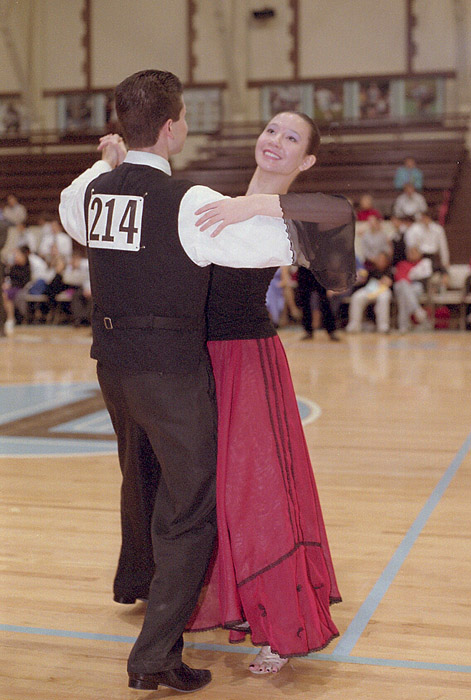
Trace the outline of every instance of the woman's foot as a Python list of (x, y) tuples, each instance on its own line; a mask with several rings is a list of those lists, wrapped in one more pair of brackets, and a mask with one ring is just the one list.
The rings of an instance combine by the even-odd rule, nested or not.
[(256, 656), (253, 662), (250, 664), (249, 669), (253, 674), (259, 674), (278, 673), (284, 665), (288, 663), (289, 658), (283, 658), (271, 651), (270, 646), (263, 646), (260, 651)]

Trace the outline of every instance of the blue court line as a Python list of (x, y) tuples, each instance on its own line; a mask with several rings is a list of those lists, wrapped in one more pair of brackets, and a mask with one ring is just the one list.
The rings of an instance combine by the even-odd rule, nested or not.
[(83, 455), (90, 457), (94, 455), (114, 454), (118, 451), (115, 441), (107, 440), (82, 440), (58, 438), (26, 438), (19, 436), (0, 436), (0, 457), (38, 457), (46, 455), (62, 457), (64, 456)]
[(471, 433), (470, 433), (419, 514), (390, 560), (383, 572), (338, 643), (332, 654), (335, 657), (344, 657), (350, 654), (386, 593), (423, 529), (435, 508), (439, 502), (463, 461), (471, 446)]
[(52, 629), (4, 624), (0, 624), (0, 631), (11, 632), (26, 634), (34, 634), (44, 636), (49, 636), (66, 638), (103, 641), (133, 643), (136, 641), (136, 637), (129, 637), (121, 635), (111, 635), (99, 633), (82, 632), (74, 631)]
[[(433, 663), (405, 660), (362, 657), (358, 657), (347, 655), (339, 655), (334, 653), (330, 654), (322, 653), (310, 654), (302, 660), (321, 661), (401, 668), (407, 668), (423, 670), (430, 670), (450, 672), (471, 673), (471, 666), (467, 665)], [(79, 632), (43, 628), (27, 627), (14, 625), (0, 624), (1, 631), (74, 639), (124, 643), (133, 644), (137, 638), (121, 635), (113, 635), (97, 633)], [(259, 649), (252, 647), (246, 647), (238, 645), (225, 645), (210, 643), (203, 643), (185, 642), (185, 648), (207, 651), (213, 651), (225, 653), (250, 654), (255, 655)]]

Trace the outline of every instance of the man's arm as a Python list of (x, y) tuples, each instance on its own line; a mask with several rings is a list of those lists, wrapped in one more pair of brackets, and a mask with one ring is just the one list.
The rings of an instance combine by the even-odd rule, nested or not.
[(98, 148), (102, 153), (102, 158), (74, 180), (69, 186), (62, 191), (60, 200), (59, 213), (64, 230), (80, 244), (86, 245), (86, 225), (84, 211), (84, 199), (86, 190), (90, 182), (104, 172), (108, 172), (121, 163), (127, 153), (121, 138), (115, 134), (108, 134), (100, 139), (100, 144)]
[[(188, 190), (181, 201), (179, 213), (179, 234), (182, 245), (186, 253), (196, 264), (203, 266), (213, 263), (225, 266), (246, 268), (276, 267), (293, 264), (294, 260), (293, 252), (277, 195), (262, 195), (269, 198), (260, 210), (273, 212), (272, 216), (262, 216), (258, 214), (260, 202), (252, 206), (251, 200), (259, 195), (229, 199), (207, 187), (195, 185)], [(234, 223), (223, 223), (224, 232), (220, 235), (214, 236), (214, 232), (219, 226), (208, 224), (200, 227), (195, 211), (203, 208), (209, 203), (228, 202), (233, 211), (240, 208), (241, 201), (245, 202), (244, 215), (236, 215)], [(239, 200), (236, 207), (231, 207), (234, 200)]]
[(61, 193), (59, 208), (59, 214), (64, 230), (75, 240), (82, 245), (86, 245), (86, 226), (84, 210), (84, 201), (85, 193), (89, 183), (103, 173), (111, 170), (111, 166), (104, 160), (95, 162), (92, 166), (79, 176), (66, 188)]

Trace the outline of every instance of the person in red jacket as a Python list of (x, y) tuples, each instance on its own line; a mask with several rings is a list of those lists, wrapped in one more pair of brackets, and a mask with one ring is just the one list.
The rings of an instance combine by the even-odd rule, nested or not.
[(420, 296), (424, 291), (424, 283), (432, 274), (432, 263), (430, 258), (424, 257), (417, 247), (409, 247), (406, 254), (407, 259), (398, 262), (395, 267), (394, 284), (394, 292), (398, 309), (398, 325), (400, 333), (405, 333), (409, 330), (411, 317), (419, 324), (424, 324), (427, 319), (427, 312), (419, 303)]

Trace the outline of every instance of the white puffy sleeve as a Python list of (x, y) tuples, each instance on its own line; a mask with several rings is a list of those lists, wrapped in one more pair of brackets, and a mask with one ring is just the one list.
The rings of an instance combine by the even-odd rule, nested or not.
[(216, 225), (202, 232), (196, 225), (197, 217), (194, 212), (206, 204), (225, 197), (221, 194), (205, 186), (195, 185), (186, 192), (180, 204), (178, 225), (180, 241), (187, 255), (199, 266), (206, 266), (212, 263), (229, 267), (252, 268), (276, 267), (293, 264), (294, 255), (285, 223), (282, 218), (256, 216), (240, 223), (228, 225), (217, 237), (211, 238), (211, 233)]
[(65, 231), (75, 240), (82, 245), (86, 245), (86, 226), (84, 208), (84, 203), (85, 193), (89, 183), (101, 174), (112, 169), (110, 165), (104, 160), (99, 160), (75, 179), (71, 184), (61, 192), (59, 211), (60, 218)]

